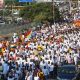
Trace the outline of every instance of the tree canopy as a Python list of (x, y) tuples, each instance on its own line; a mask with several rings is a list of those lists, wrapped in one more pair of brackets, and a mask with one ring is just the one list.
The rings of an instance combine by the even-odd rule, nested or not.
[[(22, 19), (24, 19), (36, 22), (37, 21), (38, 22), (42, 22), (47, 21), (51, 22), (55, 20), (56, 21), (60, 20), (61, 16), (59, 11), (57, 7), (54, 6), (54, 15), (53, 14), (53, 4), (51, 3), (33, 3), (35, 2), (31, 3), (19, 3), (18, 0), (5, 0), (5, 5), (10, 6), (14, 5), (17, 6), (25, 6), (25, 9), (20, 10), (20, 12), (19, 16), (22, 17), (24, 18)], [(54, 16), (54, 20), (53, 17), (53, 15)], [(12, 8), (12, 7), (11, 6), (11, 8)]]
[[(39, 22), (43, 21), (41, 22), (46, 21), (53, 21), (53, 7), (52, 3), (35, 3), (27, 5), (26, 4), (26, 8), (25, 9), (20, 11), (20, 16), (24, 18), (25, 19), (31, 19), (33, 21), (39, 21)], [(60, 15), (61, 16), (57, 7), (54, 7), (54, 18), (56, 21), (60, 19)]]

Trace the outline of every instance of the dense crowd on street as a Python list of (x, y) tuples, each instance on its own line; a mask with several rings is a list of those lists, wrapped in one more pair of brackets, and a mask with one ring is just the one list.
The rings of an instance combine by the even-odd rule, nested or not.
[(43, 25), (36, 28), (32, 28), (25, 30), (21, 33), (20, 34), (16, 33), (13, 34), (12, 39), (13, 40), (4, 40), (0, 41), (0, 78), (3, 80), (48, 80), (50, 78), (56, 78), (57, 76), (57, 71), (58, 67), (63, 65), (66, 64), (72, 64), (77, 65), (78, 62), (80, 58), (80, 28), (76, 29), (72, 26), (67, 24), (56, 24), (56, 26), (52, 25)]

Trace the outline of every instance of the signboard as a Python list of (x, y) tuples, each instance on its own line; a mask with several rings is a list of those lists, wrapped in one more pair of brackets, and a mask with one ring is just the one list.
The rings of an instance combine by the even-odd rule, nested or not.
[(2, 9), (4, 4), (4, 0), (0, 0), (0, 9)]
[(32, 2), (34, 0), (19, 0), (19, 2)]

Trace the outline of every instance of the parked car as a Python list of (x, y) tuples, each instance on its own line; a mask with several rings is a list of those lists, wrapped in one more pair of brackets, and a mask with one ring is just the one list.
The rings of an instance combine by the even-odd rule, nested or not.
[(75, 78), (76, 74), (76, 66), (74, 65), (64, 65), (58, 68), (58, 74), (57, 79), (60, 80), (73, 80)]

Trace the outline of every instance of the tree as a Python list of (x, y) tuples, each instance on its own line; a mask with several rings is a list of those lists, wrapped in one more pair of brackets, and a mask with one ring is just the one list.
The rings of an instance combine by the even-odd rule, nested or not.
[[(41, 22), (42, 21), (47, 21), (45, 20), (49, 21), (53, 21), (53, 7), (52, 3), (33, 3), (29, 5), (28, 6), (27, 4), (25, 9), (20, 11), (20, 16), (26, 19), (31, 19), (33, 21), (37, 21)], [(59, 20), (60, 18), (60, 14), (58, 8), (55, 7), (54, 18), (55, 20)]]
[(58, 8), (56, 7), (55, 6), (54, 13), (54, 18), (55, 22), (58, 21), (60, 21), (62, 17), (60, 13)]
[(11, 11), (7, 9), (3, 10), (0, 10), (0, 16), (7, 16), (11, 14)]
[(5, 1), (5, 5), (9, 6), (12, 5), (18, 6), (26, 4), (24, 3), (20, 3), (19, 0), (3, 0)]

